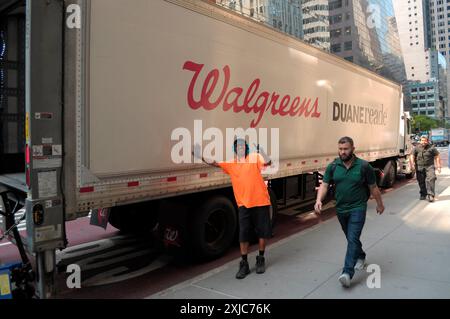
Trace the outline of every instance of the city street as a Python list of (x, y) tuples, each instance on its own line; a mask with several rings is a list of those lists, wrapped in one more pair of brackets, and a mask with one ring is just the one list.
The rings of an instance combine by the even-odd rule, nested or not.
[[(89, 224), (89, 218), (67, 223), (69, 248), (57, 254), (59, 273), (57, 277), (58, 298), (187, 298), (191, 299), (226, 298), (296, 299), (309, 298), (450, 298), (450, 273), (447, 266), (450, 261), (450, 215), (450, 170), (446, 167), (438, 177), (437, 188), (438, 197), (434, 203), (418, 200), (418, 187), (415, 179), (409, 180), (402, 178), (392, 188), (382, 191), (387, 212), (380, 216), (375, 214), (373, 200), (369, 201), (368, 216), (362, 238), (363, 245), (368, 256), (367, 263), (379, 266), (381, 288), (367, 288), (366, 281), (374, 271), (369, 269), (356, 273), (353, 287), (344, 291), (337, 281), (345, 251), (345, 241), (333, 208), (329, 208), (319, 217), (311, 211), (298, 212), (295, 207), (281, 212), (275, 234), (267, 251), (267, 272), (263, 276), (253, 273), (240, 282), (234, 278), (239, 258), (238, 248), (236, 244), (226, 255), (214, 261), (200, 263), (179, 259), (167, 254), (150, 238), (138, 238), (122, 234), (109, 225), (106, 231)], [(67, 289), (65, 267), (73, 262), (82, 268), (82, 289)], [(1, 262), (19, 261), (17, 249), (7, 242), (1, 242), (0, 247)], [(440, 148), (444, 168), (448, 157), (447, 148)], [(255, 252), (248, 257), (253, 265)], [(257, 248), (253, 245), (252, 252)]]
[[(398, 299), (420, 298), (433, 299), (450, 298), (450, 270), (448, 266), (450, 262), (450, 171), (447, 167), (438, 179), (437, 188), (439, 194), (436, 202), (419, 201), (416, 183), (409, 183), (382, 196), (386, 206), (386, 212), (380, 216), (375, 213), (374, 201), (370, 202), (365, 228), (361, 239), (366, 252), (368, 265), (365, 270), (357, 272), (349, 289), (343, 288), (338, 281), (345, 253), (345, 239), (336, 218), (332, 218), (320, 224), (271, 245), (267, 252), (267, 269), (265, 274), (259, 275), (253, 271), (248, 277), (240, 281), (234, 278), (238, 262), (238, 258), (211, 271), (152, 295), (148, 298), (215, 299), (239, 299), (244, 298), (276, 299), (280, 298), (293, 299), (361, 298)], [(379, 279), (374, 278), (375, 271), (379, 271)], [(254, 263), (255, 253), (248, 257)]]
[[(138, 299), (161, 303), (169, 299), (450, 299), (450, 50), (450, 0), (345, 0), (0, 0), (0, 299)], [(197, 307), (176, 314), (200, 314)], [(364, 257), (359, 238), (367, 255), (366, 265), (359, 267)], [(434, 195), (434, 164), (438, 178)], [(357, 274), (352, 278), (356, 259)]]

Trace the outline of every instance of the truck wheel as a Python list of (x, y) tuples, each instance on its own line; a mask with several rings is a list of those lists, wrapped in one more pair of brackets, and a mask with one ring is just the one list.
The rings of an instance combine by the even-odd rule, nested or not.
[(231, 246), (237, 227), (237, 215), (234, 207), (231, 201), (224, 196), (216, 196), (211, 198), (201, 205), (200, 209), (194, 213), (196, 215), (192, 217), (191, 231), (192, 237), (192, 247), (197, 258), (212, 259), (220, 256)]
[(110, 212), (109, 219), (109, 224), (123, 232), (129, 233), (144, 234), (149, 233), (154, 228), (157, 223), (157, 207), (156, 203), (143, 202), (129, 205), (113, 207)]
[(381, 181), (381, 186), (387, 188), (388, 188), (392, 187), (395, 181), (396, 177), (396, 163), (393, 161), (388, 161), (385, 166), (383, 170), (384, 174)]

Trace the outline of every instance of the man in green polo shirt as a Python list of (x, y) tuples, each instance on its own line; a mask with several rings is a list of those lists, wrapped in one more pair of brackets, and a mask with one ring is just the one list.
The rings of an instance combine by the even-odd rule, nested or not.
[(381, 194), (376, 184), (376, 180), (373, 168), (368, 163), (353, 154), (355, 149), (353, 140), (349, 137), (342, 137), (338, 143), (338, 151), (339, 157), (327, 167), (321, 186), (319, 189), (315, 206), (316, 213), (320, 214), (322, 209), (322, 203), (327, 193), (330, 182), (334, 182), (335, 186), (335, 192), (337, 216), (347, 240), (347, 248), (344, 267), (339, 280), (344, 287), (349, 287), (352, 279), (356, 270), (360, 270), (364, 268), (366, 255), (362, 248), (362, 244), (360, 240), (361, 233), (365, 222), (368, 197), (367, 186), (371, 194), (377, 203), (376, 209), (378, 214), (382, 214), (384, 210)]

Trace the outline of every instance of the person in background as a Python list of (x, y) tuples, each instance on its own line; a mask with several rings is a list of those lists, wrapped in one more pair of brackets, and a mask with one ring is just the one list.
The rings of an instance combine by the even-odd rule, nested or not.
[(436, 175), (435, 171), (441, 172), (441, 162), (439, 152), (435, 147), (429, 143), (428, 137), (424, 135), (420, 140), (420, 144), (416, 145), (416, 146), (411, 154), (411, 162), (416, 171), (417, 179), (420, 191), (420, 200), (424, 200), (428, 199), (429, 203), (435, 201), (435, 187)]

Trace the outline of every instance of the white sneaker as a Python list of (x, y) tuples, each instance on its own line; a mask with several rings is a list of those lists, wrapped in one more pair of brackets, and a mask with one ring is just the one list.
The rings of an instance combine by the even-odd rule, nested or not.
[(343, 273), (338, 279), (339, 281), (342, 285), (343, 286), (347, 288), (350, 287), (350, 283), (351, 279), (350, 280), (350, 275), (346, 273)]
[(356, 270), (363, 270), (365, 266), (365, 259), (358, 259), (354, 268)]

